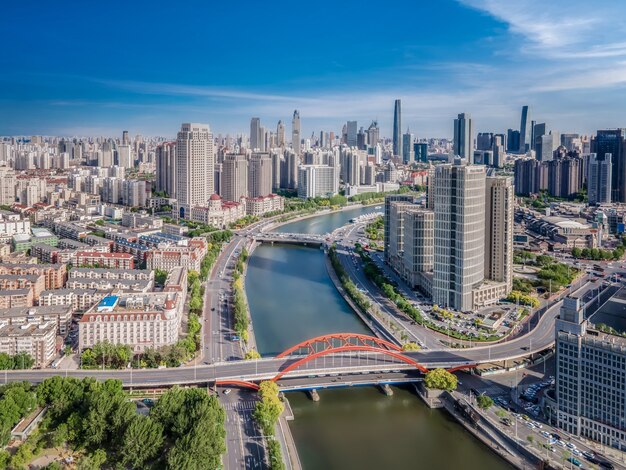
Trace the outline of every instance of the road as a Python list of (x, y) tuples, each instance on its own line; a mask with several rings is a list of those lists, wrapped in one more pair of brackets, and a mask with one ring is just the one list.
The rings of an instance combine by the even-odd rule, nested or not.
[[(204, 317), (204, 327), (202, 353), (202, 358), (205, 363), (209, 363), (243, 359), (243, 353), (239, 342), (230, 339), (234, 333), (232, 326), (232, 317), (229, 307), (232, 278), (232, 271), (236, 257), (234, 253), (240, 250), (246, 241), (245, 237), (235, 234), (231, 241), (220, 254), (213, 267), (205, 286)], [(220, 299), (223, 294), (224, 300)]]
[[(265, 468), (265, 445), (262, 434), (254, 421), (253, 414), (257, 399), (256, 393), (250, 391), (233, 389), (220, 389), (219, 398), (226, 411), (226, 442), (228, 450), (224, 457), (224, 468), (232, 470)], [(228, 390), (228, 394), (223, 393)]]

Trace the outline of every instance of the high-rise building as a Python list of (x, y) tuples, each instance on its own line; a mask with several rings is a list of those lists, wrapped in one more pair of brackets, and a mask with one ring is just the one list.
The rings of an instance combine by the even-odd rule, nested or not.
[(532, 149), (536, 151), (537, 156), (537, 146), (541, 144), (541, 137), (546, 134), (546, 123), (536, 123), (533, 127), (533, 134)]
[(402, 261), (404, 249), (404, 221), (406, 213), (417, 206), (411, 201), (396, 201), (390, 203), (389, 227), (388, 254), (389, 264), (402, 274), (404, 270)]
[(252, 117), (250, 124), (250, 149), (253, 151), (259, 151), (263, 145), (261, 143), (262, 139), (262, 130), (260, 122), (260, 118), (256, 117)]
[(407, 128), (407, 133), (403, 134), (402, 139), (402, 159), (405, 164), (409, 164), (415, 161), (415, 155), (413, 145), (415, 138), (414, 134), (412, 134)]
[(531, 138), (532, 130), (530, 114), (530, 110), (529, 106), (523, 106), (521, 116), (520, 130), (519, 153), (525, 153), (529, 150), (532, 143)]
[(134, 162), (132, 154), (132, 150), (130, 144), (121, 144), (117, 146), (117, 165), (123, 168), (131, 168), (134, 166)]
[(347, 121), (346, 127), (347, 129), (347, 138), (346, 142), (349, 147), (356, 147), (357, 145), (357, 121)]
[(177, 216), (181, 218), (190, 218), (191, 206), (203, 206), (207, 204), (209, 197), (214, 191), (214, 166), (213, 137), (208, 125), (195, 123), (183, 123), (177, 135), (176, 146), (176, 176)]
[(273, 192), (281, 188), (281, 181), (282, 157), (279, 152), (273, 151), (271, 155), (272, 163), (272, 190)]
[(591, 152), (595, 153), (599, 155), (611, 154), (612, 170), (611, 174), (612, 182), (611, 186), (612, 190), (611, 198), (611, 202), (626, 202), (626, 129), (620, 129), (598, 130), (596, 135), (591, 144)]
[(393, 134), (393, 156), (400, 156), (401, 154), (401, 106), (401, 102), (400, 98), (395, 100), (394, 109)]
[(334, 195), (338, 192), (338, 181), (337, 168), (324, 165), (300, 165), (298, 169), (298, 196), (302, 198), (327, 197)]
[(293, 114), (292, 125), (292, 146), (295, 153), (299, 156), (301, 149), (301, 130), (300, 115), (298, 110), (295, 110)]
[(385, 197), (384, 216), (384, 248), (385, 260), (389, 263), (390, 255), (390, 236), (391, 214), (391, 207), (392, 203), (397, 202), (414, 203), (414, 197), (410, 195), (402, 194), (396, 195), (389, 195)]
[[(578, 436), (584, 437), (621, 450), (626, 450), (626, 342), (622, 336), (603, 332), (597, 329), (585, 319), (584, 303), (578, 297), (565, 297), (555, 327), (556, 357), (555, 378), (556, 418), (557, 426), (566, 432)], [(623, 303), (626, 298), (622, 288), (616, 295), (614, 303)], [(615, 311), (622, 308), (615, 305)]]
[(241, 197), (247, 197), (248, 193), (248, 164), (245, 155), (233, 154), (226, 154), (222, 166), (222, 172), (220, 184), (222, 198), (227, 201), (239, 202)]
[(122, 140), (122, 144), (125, 145), (129, 145), (130, 143), (129, 136), (129, 132), (126, 130), (123, 131)]
[(506, 283), (507, 291), (512, 290), (513, 268), (514, 194), (513, 179), (509, 177), (496, 177), (488, 176), (486, 180), (485, 215), (485, 278), (495, 281)]
[(520, 158), (515, 160), (514, 169), (515, 193), (519, 195), (526, 196), (533, 194), (538, 193), (537, 183), (536, 182), (538, 167), (540, 166), (540, 162), (535, 159), (529, 158)]
[(480, 150), (484, 151), (492, 149), (493, 145), (494, 133), (478, 133), (476, 141), (476, 150)]
[(379, 141), (380, 137), (379, 136), (379, 130), (377, 121), (372, 121), (372, 122), (368, 128), (367, 132), (368, 138), (367, 137), (369, 147), (375, 147)]
[(554, 152), (560, 144), (560, 136), (558, 132), (554, 131), (550, 131), (550, 133), (542, 135), (541, 137), (537, 137), (538, 141), (536, 145), (536, 158), (541, 161), (548, 161), (553, 160), (554, 156)]
[(508, 153), (517, 153), (519, 149), (520, 136), (520, 132), (518, 130), (508, 129), (507, 134), (507, 144), (506, 148)]
[(158, 145), (155, 150), (156, 164), (156, 187), (157, 191), (165, 192), (169, 197), (176, 198), (176, 161), (175, 142), (165, 142)]
[(428, 144), (424, 142), (417, 142), (413, 144), (414, 152), (414, 157), (415, 161), (420, 162), (428, 162)]
[(419, 287), (424, 288), (423, 276), (427, 273), (431, 273), (433, 268), (434, 252), (434, 212), (418, 207), (414, 205), (413, 208), (406, 211), (403, 218), (403, 245), (401, 255), (401, 272), (402, 278), (406, 280), (411, 287)]
[(593, 153), (589, 155), (587, 181), (588, 187), (588, 199), (590, 205), (596, 204), (611, 203), (612, 168), (612, 154), (605, 154), (602, 156)]
[[(465, 311), (473, 308), (473, 290), (484, 281), (485, 194), (485, 167), (454, 162), (456, 163), (436, 166), (434, 181), (434, 248), (435, 258), (432, 291), (433, 302), (438, 305)], [(459, 122), (465, 118), (460, 116)]]
[(285, 139), (285, 127), (282, 121), (283, 120), (279, 120), (277, 126), (277, 146), (280, 147), (285, 147), (286, 142)]
[(473, 139), (472, 120), (469, 113), (461, 113), (454, 121), (454, 155), (465, 159), (468, 163), (471, 158), (473, 150)]
[(255, 197), (266, 196), (272, 193), (272, 159), (268, 153), (255, 153), (251, 155), (248, 167), (248, 197)]

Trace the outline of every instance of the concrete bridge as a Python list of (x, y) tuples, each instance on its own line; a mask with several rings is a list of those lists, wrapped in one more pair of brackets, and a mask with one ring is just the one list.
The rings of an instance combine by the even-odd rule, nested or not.
[(328, 234), (324, 235), (297, 233), (266, 232), (261, 232), (254, 236), (255, 240), (259, 242), (292, 244), (305, 245), (320, 246), (325, 244), (330, 241), (330, 237)]

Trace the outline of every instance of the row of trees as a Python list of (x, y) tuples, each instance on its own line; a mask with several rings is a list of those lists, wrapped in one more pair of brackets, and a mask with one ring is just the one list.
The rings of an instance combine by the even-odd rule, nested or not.
[(134, 404), (123, 390), (119, 381), (98, 382), (89, 378), (82, 380), (57, 376), (46, 380), (37, 389), (37, 397), (40, 405), (49, 407), (48, 415), (41, 425), (36, 441), (30, 444), (40, 447), (58, 447), (66, 443), (76, 450), (85, 452), (85, 457), (77, 464), (80, 469), (98, 469), (106, 463), (107, 467), (135, 469), (146, 468), (191, 469), (218, 468), (221, 456), (225, 451), (224, 412), (216, 398), (199, 389), (182, 389), (175, 387), (164, 394), (158, 401), (148, 416), (138, 415)]
[(114, 344), (107, 341), (97, 343), (91, 348), (84, 349), (81, 355), (81, 368), (86, 369), (102, 368), (113, 369), (119, 369), (127, 367), (133, 357), (132, 350), (130, 346), (122, 344)]
[(257, 404), (254, 413), (254, 417), (261, 428), (264, 435), (267, 436), (268, 442), (267, 450), (268, 452), (269, 468), (272, 470), (282, 470), (285, 468), (279, 442), (274, 438), (275, 430), (275, 426), (284, 409), (284, 405), (280, 399), (278, 385), (272, 381), (261, 382), (259, 392), (260, 400)]
[(514, 303), (529, 306), (533, 308), (537, 308), (540, 304), (539, 300), (537, 298), (519, 291), (514, 290), (507, 296), (507, 300)]
[(598, 260), (616, 260), (620, 259), (624, 256), (625, 250), (624, 245), (621, 245), (612, 250), (607, 250), (595, 248), (582, 248), (584, 249), (577, 248), (573, 248), (571, 252), (572, 256), (577, 259)]
[[(248, 330), (249, 324), (248, 307), (244, 289), (243, 274), (245, 270), (245, 263), (249, 255), (247, 249), (243, 247), (236, 263), (233, 278), (232, 288), (233, 294), (233, 307), (234, 328), (242, 339), (247, 343), (248, 337)], [(256, 356), (251, 356), (250, 358), (256, 358)]]
[(371, 304), (365, 295), (359, 291), (355, 284), (351, 281), (344, 268), (339, 260), (336, 251), (336, 249), (333, 245), (329, 250), (329, 258), (342, 286), (348, 295), (357, 305), (363, 312), (367, 313), (371, 306)]
[(7, 370), (28, 369), (32, 368), (35, 362), (32, 356), (24, 352), (20, 352), (15, 355), (10, 355), (6, 353), (0, 353), (0, 370)]

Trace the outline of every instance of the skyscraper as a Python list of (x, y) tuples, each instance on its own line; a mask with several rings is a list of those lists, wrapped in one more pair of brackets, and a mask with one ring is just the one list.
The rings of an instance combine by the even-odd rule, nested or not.
[(209, 196), (214, 193), (214, 165), (213, 138), (209, 126), (205, 124), (191, 123), (184, 123), (177, 135), (176, 146), (176, 175), (177, 215), (181, 218), (190, 218), (190, 208), (194, 206), (203, 206), (207, 204)]
[(250, 124), (250, 149), (253, 151), (257, 151), (261, 149), (262, 130), (260, 122), (260, 118), (256, 117), (252, 117)]
[(512, 289), (513, 269), (513, 241), (514, 223), (513, 219), (514, 195), (513, 179), (509, 177), (494, 177), (490, 176), (486, 178), (485, 217), (485, 277), (490, 280), (506, 283), (507, 293)]
[(520, 133), (518, 130), (508, 129), (507, 134), (507, 143), (506, 147), (507, 151), (511, 153), (518, 152), (519, 148), (520, 137)]
[(393, 156), (401, 156), (401, 138), (401, 102), (400, 98), (395, 100), (394, 109), (393, 134)]
[(414, 149), (414, 155), (415, 161), (420, 162), (427, 162), (428, 160), (428, 144), (424, 142), (420, 142), (418, 143), (414, 143), (413, 147)]
[(129, 136), (129, 132), (126, 130), (123, 131), (122, 140), (122, 144), (127, 145), (131, 144), (130, 143)]
[(438, 305), (465, 311), (473, 308), (473, 290), (481, 284), (484, 279), (485, 195), (485, 166), (468, 165), (458, 162), (437, 166), (435, 170), (434, 185), (434, 254), (435, 252), (432, 292), (433, 302)]
[(253, 197), (266, 196), (272, 193), (272, 159), (268, 153), (255, 153), (251, 155), (248, 167), (248, 193), (249, 197)]
[(240, 198), (248, 196), (248, 164), (245, 155), (231, 154), (227, 154), (222, 165), (222, 174), (220, 182), (221, 194), (222, 198), (227, 201), (239, 202)]
[(612, 171), (612, 158), (611, 154), (605, 154), (600, 156), (592, 152), (589, 157), (587, 178), (588, 188), (588, 197), (590, 205), (596, 204), (611, 203)]
[(299, 111), (295, 110), (293, 114), (292, 125), (292, 145), (294, 152), (298, 155), (300, 154), (301, 146), (301, 127)]
[(176, 191), (176, 163), (175, 142), (164, 142), (157, 146), (155, 151), (156, 161), (156, 187), (157, 191), (164, 191), (169, 197), (176, 198), (175, 189)]
[(385, 260), (388, 262), (390, 258), (390, 251), (389, 246), (390, 242), (391, 208), (392, 203), (399, 202), (414, 203), (414, 197), (410, 195), (405, 195), (399, 194), (397, 195), (389, 195), (385, 197), (384, 216), (384, 248)]
[(405, 164), (409, 164), (415, 161), (415, 156), (413, 146), (413, 142), (415, 138), (414, 134), (410, 133), (408, 128), (407, 131), (402, 137), (402, 159)]
[(532, 149), (536, 151), (538, 146), (542, 145), (541, 144), (541, 137), (546, 134), (546, 124), (544, 123), (536, 123), (533, 127), (533, 141), (531, 142), (532, 148)]
[(280, 147), (284, 147), (285, 145), (285, 127), (282, 121), (283, 120), (279, 120), (277, 126), (277, 146)]
[(454, 121), (454, 154), (465, 159), (469, 162), (473, 151), (473, 132), (471, 115), (468, 113), (461, 113)]
[(523, 106), (522, 108), (520, 128), (520, 132), (519, 153), (526, 153), (530, 149), (531, 141), (531, 134), (533, 133), (531, 127), (530, 109), (529, 106)]
[(357, 121), (347, 121), (347, 145), (350, 147), (356, 147), (357, 145)]
[(626, 202), (626, 129), (620, 129), (598, 130), (596, 136), (592, 141), (591, 146), (591, 151), (599, 155), (611, 154), (612, 170), (611, 176), (612, 180), (611, 189), (612, 187), (611, 202)]
[(368, 140), (367, 138), (369, 147), (375, 147), (379, 140), (379, 130), (377, 121), (373, 121), (370, 125), (367, 130)]

